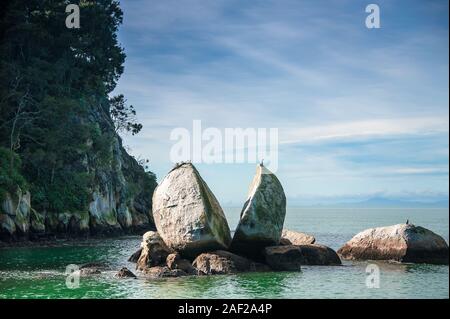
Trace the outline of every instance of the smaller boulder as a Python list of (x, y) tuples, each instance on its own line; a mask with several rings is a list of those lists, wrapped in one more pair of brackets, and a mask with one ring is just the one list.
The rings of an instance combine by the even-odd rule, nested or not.
[(188, 274), (195, 274), (197, 273), (196, 269), (192, 265), (187, 259), (182, 259), (178, 252), (168, 255), (166, 262), (167, 266), (170, 270), (174, 270), (179, 269), (187, 273)]
[(133, 274), (130, 270), (125, 267), (124, 267), (119, 270), (119, 271), (115, 276), (115, 277), (120, 278), (137, 278), (135, 274)]
[(332, 249), (326, 246), (317, 244), (309, 244), (307, 245), (299, 245), (303, 258), (303, 262), (302, 260), (303, 265), (341, 265), (341, 261), (339, 257), (336, 252)]
[(425, 228), (408, 223), (390, 226), (368, 229), (356, 235), (342, 247), (337, 252), (345, 259), (370, 260), (390, 260), (407, 263), (412, 263), (449, 264), (449, 247), (445, 240), (440, 236)]
[(285, 245), (303, 245), (314, 244), (316, 240), (314, 236), (307, 234), (295, 231), (284, 229), (281, 236), (280, 244)]
[(287, 245), (285, 246), (274, 246), (266, 247), (264, 251), (265, 259), (270, 268), (277, 271), (300, 271), (303, 261), (303, 257), (302, 252), (299, 246), (291, 245)]
[(142, 250), (139, 258), (137, 261), (136, 269), (140, 270), (144, 270), (149, 267), (165, 265), (167, 256), (172, 252), (165, 244), (162, 239), (157, 232), (153, 231), (149, 231), (143, 235), (143, 241), (141, 245)]
[(228, 274), (233, 273), (250, 271), (254, 271), (258, 269), (263, 269), (260, 265), (246, 258), (237, 255), (227, 251), (219, 250), (209, 253), (203, 253), (198, 256), (197, 257), (192, 264), (196, 268), (200, 274), (210, 275), (219, 274)]

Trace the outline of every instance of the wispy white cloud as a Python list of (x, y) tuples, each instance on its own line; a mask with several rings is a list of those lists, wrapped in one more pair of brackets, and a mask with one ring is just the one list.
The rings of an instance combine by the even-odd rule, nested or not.
[(367, 138), (378, 138), (386, 136), (403, 135), (423, 135), (437, 133), (446, 133), (449, 129), (449, 122), (447, 118), (437, 117), (430, 117), (426, 118), (406, 118), (390, 119), (368, 120), (356, 121), (340, 123), (333, 123), (329, 125), (322, 125), (309, 127), (285, 129), (281, 131), (281, 144), (321, 142)]
[[(418, 1), (411, 1), (407, 8), (390, 1), (380, 1), (383, 11), (383, 27), (379, 30), (367, 30), (364, 26), (364, 4), (353, 1), (327, 1), (326, 11), (319, 1), (243, 1), (225, 0), (211, 1), (191, 0), (143, 1), (123, 1), (125, 17), (120, 37), (128, 55), (124, 74), (117, 88), (136, 108), (144, 128), (138, 136), (124, 138), (135, 154), (150, 158), (152, 168), (160, 178), (170, 169), (169, 154), (172, 143), (169, 138), (171, 130), (176, 127), (191, 129), (193, 119), (200, 119), (205, 127), (279, 128), (280, 146), (279, 175), (289, 196), (311, 193), (317, 195), (388, 192), (393, 193), (448, 192), (448, 101), (448, 14), (445, 18), (441, 7), (448, 8), (448, 3), (428, 5)], [(211, 186), (220, 190), (218, 197), (231, 201), (238, 193), (246, 194), (246, 185), (236, 185), (236, 181), (253, 173), (253, 166), (222, 166), (223, 174), (208, 165), (200, 168), (210, 179)], [(395, 12), (402, 12), (403, 18), (398, 20)]]
[(448, 174), (449, 172), (449, 168), (447, 167), (405, 167), (401, 168), (391, 169), (386, 172), (390, 172), (400, 174), (408, 174), (406, 175), (415, 174)]

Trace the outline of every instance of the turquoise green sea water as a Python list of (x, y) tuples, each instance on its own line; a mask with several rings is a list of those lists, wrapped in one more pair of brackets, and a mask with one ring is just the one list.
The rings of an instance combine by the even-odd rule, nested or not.
[[(314, 266), (304, 266), (301, 272), (287, 272), (249, 273), (233, 275), (177, 278), (150, 280), (142, 278), (136, 279), (117, 279), (113, 276), (119, 268), (125, 266), (133, 270), (135, 264), (128, 263), (127, 258), (139, 247), (140, 237), (135, 236), (113, 239), (92, 240), (74, 243), (62, 243), (58, 247), (10, 248), (0, 249), (0, 298), (449, 298), (449, 267), (433, 265), (405, 265), (377, 262), (380, 270), (380, 288), (367, 288), (366, 283), (367, 276), (366, 269), (368, 262), (344, 262), (343, 266), (334, 267)], [(449, 209), (318, 209), (292, 208), (288, 210), (285, 224), (286, 228), (302, 231), (315, 235), (317, 242), (337, 249), (359, 231), (372, 227), (402, 223), (408, 219), (413, 223), (426, 227), (441, 235), (448, 241), (449, 237)], [(114, 270), (104, 272), (98, 275), (81, 279), (79, 289), (67, 289), (65, 270), (68, 264), (79, 264), (100, 261), (110, 264)], [(231, 229), (236, 226), (239, 216), (239, 208), (225, 208)]]

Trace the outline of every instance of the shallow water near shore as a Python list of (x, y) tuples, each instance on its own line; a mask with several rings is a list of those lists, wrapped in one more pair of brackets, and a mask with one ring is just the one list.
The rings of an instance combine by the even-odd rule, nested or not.
[[(134, 264), (127, 262), (128, 257), (139, 247), (140, 236), (130, 236), (113, 239), (97, 239), (69, 243), (63, 241), (58, 247), (16, 247), (0, 249), (0, 298), (353, 298), (449, 298), (449, 266), (401, 264), (377, 262), (380, 270), (380, 288), (367, 288), (366, 283), (367, 276), (366, 269), (369, 262), (357, 262), (345, 261), (343, 266), (304, 266), (301, 272), (283, 272), (247, 273), (232, 275), (174, 278), (151, 280), (142, 278), (134, 279), (120, 279), (114, 278), (115, 273), (124, 265), (134, 272)], [(408, 219), (413, 223), (428, 228), (449, 240), (449, 209), (373, 209), (289, 208), (284, 227), (313, 234), (318, 242), (337, 249), (358, 232), (368, 228), (403, 223)], [(87, 278), (81, 277), (79, 289), (67, 289), (65, 270), (68, 264), (82, 264), (88, 262), (105, 262), (111, 266), (111, 270)], [(238, 223), (240, 208), (225, 208), (230, 227), (234, 228)]]

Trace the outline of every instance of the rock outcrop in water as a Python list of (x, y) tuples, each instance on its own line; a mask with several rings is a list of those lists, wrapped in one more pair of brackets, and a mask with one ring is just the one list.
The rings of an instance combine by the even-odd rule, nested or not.
[(151, 267), (144, 270), (144, 274), (149, 277), (152, 278), (157, 278), (174, 277), (178, 277), (187, 276), (188, 274), (183, 271), (179, 269), (172, 270), (170, 269), (166, 266), (153, 266), (155, 267)]
[(337, 253), (332, 249), (326, 246), (318, 244), (305, 244), (303, 245), (297, 245), (301, 250), (302, 255), (303, 259), (302, 264), (305, 265), (319, 265), (323, 266), (342, 265), (341, 261)]
[(316, 240), (314, 236), (303, 233), (298, 232), (285, 229), (282, 232), (281, 241), (280, 239), (280, 244), (285, 245), (303, 245), (314, 244)]
[(194, 166), (190, 163), (183, 163), (178, 165), (168, 173), (156, 189), (153, 196), (153, 214), (157, 230), (168, 247), (179, 252), (183, 256), (192, 258), (203, 252), (221, 249), (227, 249), (231, 241), (230, 232), (223, 210), (215, 197)]
[(391, 260), (400, 262), (411, 263), (449, 264), (449, 246), (443, 238), (429, 230), (422, 227), (409, 224), (399, 224), (392, 226), (368, 229), (358, 234), (337, 251), (344, 259), (371, 260)]
[(115, 276), (115, 277), (120, 278), (137, 278), (136, 275), (131, 272), (128, 268), (124, 267), (122, 268), (121, 268)]
[(335, 251), (327, 246), (316, 244), (304, 244), (302, 245), (287, 245), (266, 247), (264, 254), (266, 263), (274, 270), (278, 270), (282, 271), (286, 270), (291, 271), (299, 271), (302, 265), (313, 265), (328, 266), (341, 265), (341, 260)]
[(237, 255), (227, 251), (223, 251), (219, 250), (214, 252), (208, 253), (202, 253), (194, 260), (193, 265), (199, 272), (201, 274), (209, 275), (220, 274), (227, 274), (240, 272), (257, 271), (263, 271), (269, 269), (263, 265), (254, 262), (246, 258)]
[(153, 231), (148, 231), (143, 236), (143, 240), (141, 244), (141, 252), (137, 262), (136, 268), (139, 270), (144, 270), (150, 267), (154, 266), (158, 266), (162, 265), (166, 263), (167, 256), (173, 252), (173, 251), (168, 248), (158, 233)]
[(193, 267), (193, 266), (189, 260), (181, 258), (180, 254), (178, 253), (173, 253), (169, 255), (168, 255), (166, 259), (166, 264), (169, 269), (172, 270), (180, 269), (181, 270), (188, 274), (197, 274), (197, 271), (195, 267)]
[(248, 198), (242, 210), (240, 220), (234, 235), (231, 246), (231, 251), (256, 258), (260, 258), (265, 247), (279, 244), (281, 238), (286, 211), (286, 197), (281, 184), (276, 176), (261, 164), (258, 164), (255, 175), (249, 190)]
[(298, 246), (292, 245), (286, 246), (274, 246), (266, 247), (264, 251), (265, 261), (269, 265), (271, 269), (279, 271), (300, 271), (303, 260), (303, 256), (301, 250)]

